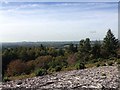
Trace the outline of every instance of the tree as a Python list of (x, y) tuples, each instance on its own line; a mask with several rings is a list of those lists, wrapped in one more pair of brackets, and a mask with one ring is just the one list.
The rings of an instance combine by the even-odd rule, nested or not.
[(57, 55), (57, 50), (55, 49), (56, 48), (50, 47), (48, 51), (48, 54), (54, 57), (58, 56)]
[(96, 41), (92, 48), (91, 49), (91, 53), (94, 59), (95, 58), (99, 58), (101, 55), (100, 54), (101, 50), (101, 46), (100, 42)]
[(91, 49), (91, 45), (90, 40), (89, 38), (86, 38), (86, 40), (81, 40), (79, 45), (78, 54), (78, 59), (81, 60), (83, 61), (81, 62), (85, 62), (89, 60), (90, 53)]
[(89, 52), (91, 49), (90, 39), (88, 38), (86, 38), (84, 46), (85, 51), (89, 53)]
[(116, 56), (116, 54), (117, 56), (116, 51), (119, 45), (118, 44), (118, 38), (117, 40), (111, 31), (111, 29), (109, 29), (106, 36), (103, 41), (102, 48), (103, 50), (102, 51), (107, 55), (104, 57), (110, 56), (108, 57), (112, 56)]
[(58, 56), (64, 56), (64, 50), (60, 48), (58, 51)]
[(79, 52), (84, 52), (84, 45), (85, 41), (83, 40), (81, 40), (79, 44)]
[(26, 61), (28, 61), (28, 57), (29, 57), (27, 52), (27, 48), (25, 47), (21, 47), (21, 49), (19, 53), (19, 59)]
[(89, 53), (89, 52), (91, 49), (90, 39), (88, 38), (85, 39), (87, 40), (81, 40), (79, 46), (79, 51), (82, 52)]
[(71, 43), (69, 46), (68, 51), (72, 53), (74, 52), (74, 45)]
[(45, 48), (41, 43), (40, 47), (43, 51)]

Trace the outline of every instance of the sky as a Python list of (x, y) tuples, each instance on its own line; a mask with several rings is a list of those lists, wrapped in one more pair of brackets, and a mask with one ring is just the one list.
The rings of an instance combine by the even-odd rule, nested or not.
[(119, 0), (0, 0), (1, 1), (12, 2), (10, 1), (14, 2), (12, 1), (17, 2), (24, 2), (22, 1), (31, 2), (119, 2)]
[(82, 39), (89, 38), (92, 40), (101, 40), (104, 38), (107, 31), (109, 27), (117, 38), (118, 32), (118, 3), (116, 2), (78, 2), (80, 3), (72, 2), (7, 2), (10, 0), (5, 0), (7, 1), (1, 2), (0, 9), (0, 32), (1, 39), (0, 37), (0, 42), (12, 42), (31, 41), (35, 41), (33, 42), (40, 41), (78, 41)]

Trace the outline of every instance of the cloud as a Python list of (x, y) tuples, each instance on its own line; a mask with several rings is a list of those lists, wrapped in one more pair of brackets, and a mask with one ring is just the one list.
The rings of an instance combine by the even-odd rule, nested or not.
[(43, 40), (79, 40), (82, 38), (90, 37), (92, 40), (95, 39), (102, 39), (106, 32), (108, 28), (111, 28), (116, 35), (117, 33), (117, 24), (118, 20), (117, 15), (118, 15), (117, 10), (117, 3), (13, 3), (4, 4), (0, 12), (0, 22), (0, 29), (2, 33), (3, 41), (17, 41), (26, 40), (30, 41)]
[[(62, 8), (66, 8), (70, 7), (68, 8), (72, 7), (72, 8), (76, 7), (80, 9), (95, 9), (102, 8), (100, 9), (107, 8), (111, 8), (109, 7), (116, 8), (117, 8), (117, 2), (115, 3), (116, 2), (112, 3), (93, 3), (95, 2), (87, 3), (83, 2), (79, 3), (75, 3), (74, 1), (74, 3), (70, 2), (50, 2), (44, 3), (46, 2), (42, 3), (44, 2), (33, 2), (29, 3), (25, 2), (12, 2), (8, 3), (8, 2), (2, 5), (3, 10), (4, 8), (9, 9), (11, 9), (15, 8), (15, 11), (17, 7), (17, 10), (24, 9), (28, 9), (26, 10), (31, 9), (44, 9), (44, 8), (48, 9), (51, 8), (49, 9), (57, 7), (58, 9)], [(8, 4), (7, 6), (5, 5)], [(61, 8), (58, 8), (59, 7)]]
[[(72, 17), (74, 19), (80, 17), (84, 18), (89, 17), (94, 17), (94, 15), (92, 16), (86, 14), (88, 14), (92, 12), (93, 14), (95, 11), (96, 15), (98, 14), (96, 12), (108, 12), (106, 13), (113, 12), (117, 12), (117, 4), (115, 3), (69, 3), (71, 2), (67, 3), (34, 3), (36, 2), (32, 3), (20, 3), (20, 4), (15, 2), (12, 4), (13, 3), (9, 3), (9, 5), (3, 5), (3, 6), (2, 10), (0, 10), (3, 14), (4, 15), (15, 16), (13, 17), (18, 16), (18, 17), (21, 16), (28, 16), (29, 14), (29, 17), (33, 16), (33, 17), (35, 16), (42, 17), (44, 16), (52, 18), (58, 17), (59, 19), (61, 18), (62, 20), (68, 17)], [(111, 9), (112, 7), (112, 11)], [(108, 9), (105, 9), (106, 8)]]
[(119, 2), (119, 0), (7, 0), (5, 1), (12, 2)]

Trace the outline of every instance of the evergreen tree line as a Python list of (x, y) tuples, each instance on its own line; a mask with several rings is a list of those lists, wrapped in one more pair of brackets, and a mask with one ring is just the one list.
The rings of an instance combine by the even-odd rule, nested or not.
[(42, 75), (47, 74), (58, 71), (65, 70), (69, 70), (71, 66), (72, 67), (75, 69), (84, 69), (86, 64), (94, 60), (95, 61), (91, 63), (99, 62), (98, 61), (106, 59), (108, 60), (112, 58), (118, 59), (119, 57), (119, 41), (115, 37), (111, 31), (110, 29), (109, 29), (103, 41), (94, 41), (96, 42), (92, 43), (89, 38), (84, 39), (79, 42), (79, 45), (76, 45), (71, 43), (69, 46), (69, 47), (60, 48), (48, 47), (43, 46), (42, 44), (38, 47), (25, 47), (7, 48), (2, 51), (3, 64), (3, 76), (15, 76), (25, 74), (29, 74), (34, 72), (37, 75)]

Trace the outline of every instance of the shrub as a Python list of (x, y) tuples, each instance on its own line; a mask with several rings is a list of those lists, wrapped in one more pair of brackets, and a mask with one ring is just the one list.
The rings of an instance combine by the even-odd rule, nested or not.
[(48, 74), (53, 74), (51, 73), (55, 72), (55, 68), (50, 67), (47, 71)]
[(3, 82), (6, 82), (11, 80), (7, 77), (4, 77), (3, 80)]
[(50, 56), (41, 56), (37, 58), (36, 59), (34, 62), (35, 68), (41, 68), (48, 69), (49, 67), (48, 68), (48, 63), (52, 61), (52, 57)]
[(58, 66), (56, 66), (55, 69), (56, 73), (58, 71), (61, 71), (62, 67)]
[(7, 74), (6, 72), (7, 76), (12, 76), (19, 75), (27, 73), (27, 65), (25, 63), (20, 60), (13, 60), (15, 61), (10, 62), (7, 68)]
[(29, 60), (31, 61), (26, 62), (27, 68), (28, 73), (26, 74), (29, 74), (34, 71), (35, 67), (34, 60)]
[(82, 69), (86, 68), (85, 67), (84, 63), (80, 62), (76, 64), (75, 67), (77, 70)]
[(55, 57), (52, 61), (48, 63), (49, 69), (50, 72), (52, 70), (50, 69), (55, 69), (52, 71), (60, 71), (63, 67), (67, 67), (67, 63), (66, 58), (59, 56), (57, 57)]
[(76, 63), (77, 59), (77, 54), (72, 54), (67, 56), (69, 57), (67, 59), (68, 65), (72, 65)]
[(35, 71), (35, 75), (38, 76), (42, 76), (47, 74), (47, 71), (44, 69), (40, 69), (42, 68), (38, 69)]
[(93, 59), (92, 62), (93, 63), (95, 63), (99, 61), (97, 59)]

